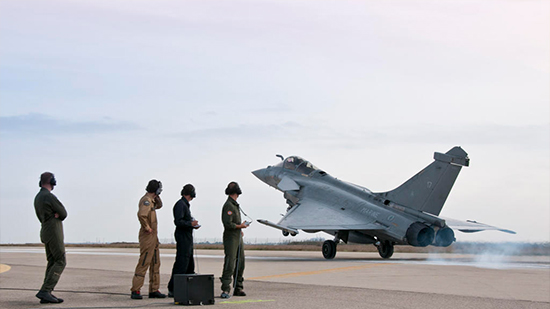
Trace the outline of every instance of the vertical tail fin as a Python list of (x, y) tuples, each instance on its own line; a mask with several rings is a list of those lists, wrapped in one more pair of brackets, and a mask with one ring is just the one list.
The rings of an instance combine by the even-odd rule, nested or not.
[(436, 152), (434, 154), (435, 161), (397, 188), (391, 191), (380, 193), (378, 194), (388, 200), (404, 206), (432, 214), (437, 216), (440, 212), (462, 167), (469, 165), (469, 159), (467, 153), (459, 146), (453, 148), (444, 154)]

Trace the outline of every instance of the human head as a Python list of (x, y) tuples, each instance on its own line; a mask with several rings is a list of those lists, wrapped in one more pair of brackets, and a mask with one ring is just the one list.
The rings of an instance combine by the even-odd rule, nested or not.
[(225, 190), (225, 194), (228, 195), (234, 195), (232, 194), (241, 195), (242, 193), (242, 192), (237, 182), (231, 181), (233, 182), (230, 182)]
[(51, 186), (52, 191), (53, 189), (53, 188), (56, 184), (56, 180), (54, 174), (50, 172), (45, 172), (41, 174), (39, 183), (39, 187), (43, 187), (43, 186), (47, 185)]
[(146, 191), (149, 193), (153, 193), (157, 195), (160, 195), (162, 191), (162, 184), (160, 181), (153, 179), (151, 180), (150, 180), (146, 188)]
[(183, 188), (181, 192), (181, 196), (184, 197), (184, 196), (188, 196), (192, 198), (194, 198), (196, 197), (196, 193), (195, 188), (192, 184), (186, 184)]

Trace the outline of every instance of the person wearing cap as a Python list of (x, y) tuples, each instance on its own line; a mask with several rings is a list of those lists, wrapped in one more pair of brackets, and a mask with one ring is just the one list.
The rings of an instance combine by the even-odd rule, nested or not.
[(236, 281), (236, 286), (233, 295), (238, 296), (247, 296), (243, 289), (243, 274), (245, 266), (245, 258), (243, 244), (243, 234), (242, 230), (248, 227), (248, 222), (241, 222), (240, 209), (237, 200), (242, 192), (237, 182), (230, 182), (226, 188), (225, 193), (228, 197), (222, 209), (222, 222), (224, 227), (223, 240), (225, 259), (221, 279), (222, 285), (221, 287), (222, 291), (221, 298), (230, 298), (232, 279)]
[(55, 195), (51, 193), (57, 183), (54, 175), (50, 172), (44, 172), (40, 177), (39, 185), (41, 189), (34, 199), (34, 205), (36, 214), (41, 224), (40, 238), (45, 247), (46, 255), (48, 261), (43, 284), (40, 290), (35, 296), (40, 299), (40, 303), (60, 303), (64, 300), (51, 294), (57, 284), (66, 265), (63, 226), (62, 222), (67, 216), (67, 212), (65, 208)]
[(168, 284), (168, 297), (174, 297), (174, 274), (194, 274), (193, 245), (193, 230), (200, 228), (199, 222), (192, 217), (190, 210), (190, 203), (196, 196), (196, 192), (194, 186), (191, 184), (186, 184), (181, 191), (182, 198), (175, 203), (173, 210), (175, 228), (176, 252), (176, 256), (170, 280)]
[(136, 267), (131, 289), (131, 299), (141, 299), (143, 298), (140, 292), (141, 287), (143, 286), (146, 272), (149, 268), (149, 298), (166, 298), (165, 294), (160, 293), (159, 289), (160, 283), (160, 265), (159, 242), (157, 234), (157, 219), (156, 210), (162, 208), (162, 203), (160, 196), (162, 189), (162, 182), (154, 180), (150, 180), (146, 188), (146, 194), (139, 200), (139, 209), (137, 214), (141, 227), (139, 233), (140, 256)]

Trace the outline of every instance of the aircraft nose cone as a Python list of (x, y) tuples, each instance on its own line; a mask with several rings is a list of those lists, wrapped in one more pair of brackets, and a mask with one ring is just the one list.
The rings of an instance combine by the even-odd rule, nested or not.
[(265, 182), (266, 170), (265, 168), (263, 169), (259, 169), (252, 172), (252, 174), (256, 176), (259, 179)]

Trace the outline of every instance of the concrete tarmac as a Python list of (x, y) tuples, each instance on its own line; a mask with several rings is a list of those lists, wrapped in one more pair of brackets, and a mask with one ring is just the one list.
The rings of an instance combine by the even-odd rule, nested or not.
[[(445, 254), (440, 255), (395, 253), (391, 260), (383, 260), (375, 253), (355, 253), (339, 252), (334, 260), (325, 260), (320, 252), (246, 251), (245, 285), (246, 297), (233, 297), (228, 300), (220, 299), (220, 280), (215, 281), (216, 306), (231, 308), (444, 308), (550, 308), (550, 257), (514, 256), (480, 256)], [(173, 299), (155, 299), (131, 300), (129, 291), (134, 271), (139, 255), (139, 249), (101, 248), (67, 248), (67, 266), (53, 294), (66, 300), (61, 304), (40, 304), (35, 295), (42, 282), (46, 264), (44, 249), (39, 247), (0, 247), (0, 308), (117, 308), (174, 307)], [(197, 250), (196, 271), (205, 274), (213, 274), (216, 278), (220, 276), (223, 263), (223, 252), (218, 250)], [(161, 292), (165, 293), (175, 255), (175, 249), (161, 249)], [(143, 296), (148, 294), (148, 277), (142, 291)]]

